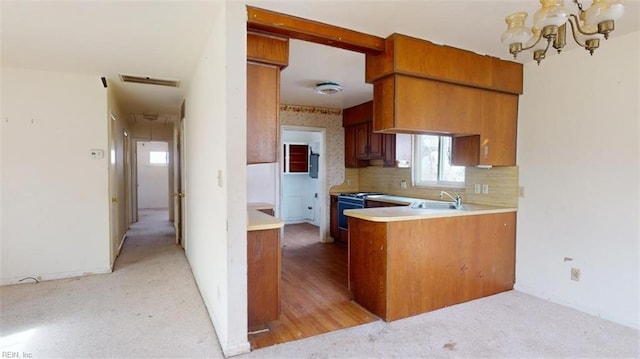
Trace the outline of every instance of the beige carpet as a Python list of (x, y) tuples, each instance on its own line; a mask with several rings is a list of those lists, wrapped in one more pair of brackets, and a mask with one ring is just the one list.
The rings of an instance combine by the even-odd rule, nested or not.
[(32, 353), (33, 358), (98, 358), (223, 357), (213, 329), (182, 249), (175, 245), (173, 228), (167, 219), (167, 211), (150, 210), (140, 212), (140, 221), (132, 225), (113, 274), (89, 276), (72, 279), (0, 287), (1, 314), (0, 325), (0, 352)]
[(520, 292), (512, 291), (390, 323), (381, 321), (298, 341), (257, 350), (249, 354), (247, 358), (479, 358), (640, 358), (640, 337), (638, 331), (579, 312)]
[[(0, 287), (0, 358), (16, 352), (31, 354), (33, 358), (223, 358), (222, 353), (182, 250), (174, 244), (173, 231), (166, 219), (166, 212), (152, 211), (141, 216), (141, 221), (132, 227), (114, 273), (73, 279)], [(239, 358), (640, 358), (640, 337), (638, 331), (518, 292), (513, 291), (391, 323), (377, 322), (258, 350)]]

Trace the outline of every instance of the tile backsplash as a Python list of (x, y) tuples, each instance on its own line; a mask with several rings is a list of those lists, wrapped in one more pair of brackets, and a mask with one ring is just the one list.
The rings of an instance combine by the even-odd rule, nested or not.
[[(465, 172), (466, 192), (466, 200), (470, 203), (493, 205), (499, 206), (514, 207), (518, 207), (519, 185), (519, 173), (517, 165), (507, 167), (480, 168), (472, 167), (467, 167)], [(475, 185), (488, 185), (488, 194), (479, 193), (475, 193)]]
[[(465, 175), (465, 188), (458, 189), (446, 188), (417, 188), (411, 186), (411, 168), (386, 168), (378, 166), (372, 166), (364, 168), (360, 168), (357, 175), (352, 175), (351, 182), (357, 181), (356, 188), (352, 191), (373, 192), (379, 192), (392, 195), (438, 200), (440, 191), (457, 192), (462, 196), (463, 202), (510, 207), (518, 207), (518, 166), (485, 168), (467, 167)], [(488, 186), (488, 193), (475, 193), (475, 184)], [(403, 189), (400, 184), (406, 180), (407, 188)], [(345, 169), (353, 172), (356, 169)]]
[(335, 185), (330, 188), (330, 194), (337, 194), (343, 192), (359, 192), (359, 169), (349, 168), (345, 168), (345, 178), (343, 183), (339, 185)]

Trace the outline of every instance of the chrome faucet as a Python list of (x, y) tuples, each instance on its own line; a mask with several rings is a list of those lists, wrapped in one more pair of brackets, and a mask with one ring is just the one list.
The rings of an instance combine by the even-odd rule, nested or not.
[(454, 197), (447, 192), (445, 191), (441, 191), (440, 194), (440, 198), (442, 199), (444, 195), (445, 195), (452, 199), (455, 203), (455, 209), (457, 209), (459, 210), (463, 208), (461, 196), (456, 192), (454, 192), (456, 195), (456, 197)]

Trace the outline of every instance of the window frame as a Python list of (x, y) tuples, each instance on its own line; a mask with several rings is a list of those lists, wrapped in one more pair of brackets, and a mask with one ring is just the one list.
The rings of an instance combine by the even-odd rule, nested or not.
[[(442, 137), (447, 137), (452, 138), (452, 136), (433, 134), (416, 134), (412, 136), (412, 159), (411, 168), (412, 186), (418, 188), (443, 188), (462, 189), (466, 188), (466, 172), (465, 175), (465, 180), (461, 181), (451, 181), (441, 180), (442, 170), (443, 172), (442, 161), (447, 155), (446, 151), (443, 151), (443, 144)], [(438, 137), (438, 181), (418, 181), (418, 173), (421, 169), (421, 165), (419, 164), (419, 159), (421, 158), (419, 144), (420, 140), (417, 136), (431, 136)], [(453, 146), (453, 142), (451, 140), (451, 146)], [(455, 166), (458, 167), (465, 167), (463, 166)], [(451, 153), (452, 149), (448, 152)]]

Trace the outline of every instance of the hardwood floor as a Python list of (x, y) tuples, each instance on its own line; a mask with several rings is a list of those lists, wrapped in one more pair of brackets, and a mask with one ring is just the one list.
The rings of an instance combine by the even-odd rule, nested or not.
[(347, 286), (348, 277), (347, 270), (347, 246), (330, 243), (319, 243), (319, 227), (304, 223), (285, 226), (282, 253), (281, 314), (279, 319), (268, 323), (265, 327), (249, 327), (250, 332), (268, 329), (268, 331), (248, 335), (252, 349), (256, 349), (312, 336), (375, 321), (379, 319), (352, 302), (351, 302)]

